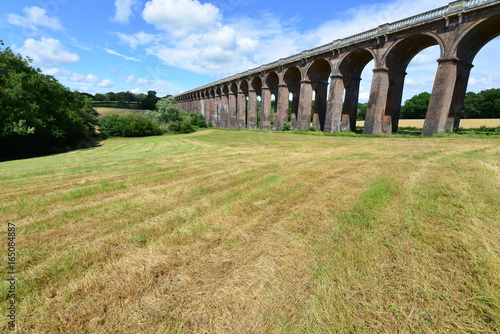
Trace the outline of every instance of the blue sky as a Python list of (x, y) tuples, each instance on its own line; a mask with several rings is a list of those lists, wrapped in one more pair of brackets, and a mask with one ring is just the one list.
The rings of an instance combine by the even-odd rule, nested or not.
[[(394, 21), (448, 4), (448, 1), (435, 0), (345, 1), (306, 0), (302, 3), (279, 0), (217, 0), (207, 1), (185, 0), (18, 0), (2, 2), (0, 6), (0, 39), (15, 51), (34, 60), (34, 64), (48, 74), (54, 75), (60, 82), (74, 90), (92, 93), (114, 91), (131, 91), (138, 94), (153, 90), (160, 96), (179, 93), (323, 44)], [(474, 91), (500, 87), (500, 72), (496, 58), (500, 51), (500, 37), (486, 45), (477, 56), (469, 83), (469, 90)], [(405, 84), (404, 99), (432, 88), (439, 52), (436, 46), (419, 53), (410, 64)], [(363, 70), (360, 100), (366, 100), (370, 86), (372, 63)]]

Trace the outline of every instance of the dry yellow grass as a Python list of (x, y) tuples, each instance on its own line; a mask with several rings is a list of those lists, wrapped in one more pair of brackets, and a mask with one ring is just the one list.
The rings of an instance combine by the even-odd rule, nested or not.
[[(3, 222), (17, 223), (19, 296), (17, 325), (20, 333), (445, 333), (496, 333), (500, 327), (500, 286), (499, 139), (421, 138), (353, 138), (297, 135), (280, 133), (209, 130), (187, 135), (105, 140), (101, 147), (48, 157), (0, 163), (0, 210)], [(6, 250), (1, 248), (0, 254), (4, 260)], [(0, 292), (5, 295), (5, 281)]]
[[(500, 119), (462, 119), (460, 122), (460, 127), (465, 129), (478, 128), (483, 126), (490, 127), (500, 127)], [(404, 127), (410, 127), (423, 128), (424, 120), (422, 119), (400, 119), (399, 126)], [(364, 121), (358, 121), (356, 126), (364, 126)]]
[(142, 114), (146, 111), (144, 110), (138, 109), (120, 108), (100, 107), (94, 107), (94, 108), (100, 115), (101, 116), (106, 116), (110, 115), (119, 114), (117, 115), (128, 113), (135, 113)]

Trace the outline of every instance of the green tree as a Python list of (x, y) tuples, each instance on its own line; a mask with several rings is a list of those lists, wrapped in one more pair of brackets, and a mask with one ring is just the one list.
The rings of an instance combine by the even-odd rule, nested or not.
[(123, 115), (111, 115), (103, 117), (100, 121), (101, 131), (107, 137), (137, 137), (161, 135), (162, 131), (156, 122), (142, 115), (128, 113)]
[(40, 70), (30, 66), (30, 60), (15, 54), (8, 48), (0, 51), (0, 105), (0, 152), (6, 157), (47, 153), (57, 148), (61, 149), (68, 146), (76, 147), (80, 141), (85, 140), (90, 136), (95, 135), (95, 127), (97, 123), (97, 114), (92, 107), (90, 99), (77, 92), (73, 92), (59, 83), (54, 77), (42, 74)]
[(401, 107), (401, 111), (400, 118), (403, 119), (425, 119), (429, 103), (431, 94), (427, 93), (428, 92), (423, 92), (405, 101), (404, 105)]
[(148, 91), (148, 93), (144, 100), (141, 102), (140, 107), (141, 109), (154, 110), (157, 103), (157, 102), (161, 99), (156, 96), (157, 93), (154, 91)]
[(193, 132), (194, 130), (191, 116), (185, 111), (178, 107), (175, 100), (171, 95), (166, 98), (164, 98), (158, 101), (156, 105), (156, 110), (152, 111), (146, 111), (145, 116), (151, 119), (155, 120), (166, 127), (167, 131), (172, 132), (177, 132), (186, 133)]
[(500, 118), (500, 89), (490, 89), (479, 92), (480, 93), (468, 92), (466, 95), (462, 111), (465, 118)]
[(94, 96), (93, 102), (94, 101), (100, 101), (98, 102), (106, 101), (106, 95), (98, 93), (97, 92)]
[(357, 120), (362, 121), (364, 121), (366, 116), (367, 108), (368, 104), (366, 103), (359, 103), (358, 106), (357, 116)]

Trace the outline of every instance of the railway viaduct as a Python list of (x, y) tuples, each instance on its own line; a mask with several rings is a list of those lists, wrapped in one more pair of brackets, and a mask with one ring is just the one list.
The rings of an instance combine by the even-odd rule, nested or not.
[[(428, 136), (457, 129), (460, 121), (461, 111), (474, 58), (481, 48), (500, 34), (500, 0), (462, 0), (449, 3), (449, 5), (392, 23), (352, 36), (273, 62), (175, 96), (178, 105), (185, 110), (201, 114), (215, 126), (224, 128), (271, 129), (271, 117), (273, 117), (273, 129), (280, 131), (288, 121), (294, 129), (307, 131), (312, 123), (325, 132), (349, 131), (355, 129), (361, 72), (368, 63), (374, 59), (373, 75), (364, 129), (364, 134), (389, 134), (397, 131), (406, 69), (412, 58), (425, 48), (435, 45), (439, 45), (440, 51), (434, 84), (422, 134)], [(275, 98), (275, 115), (271, 115), (272, 94)]]

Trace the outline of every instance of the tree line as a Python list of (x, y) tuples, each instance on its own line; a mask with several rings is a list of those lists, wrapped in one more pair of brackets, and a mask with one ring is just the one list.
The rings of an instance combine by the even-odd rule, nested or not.
[[(470, 92), (466, 93), (464, 104), (462, 110), (462, 118), (474, 119), (493, 118), (500, 118), (500, 88), (484, 90), (478, 93)], [(405, 101), (401, 108), (400, 119), (424, 119), (429, 105), (431, 94), (427, 92), (422, 92)], [(358, 120), (364, 120), (367, 108), (367, 103), (360, 103), (358, 106)]]
[[(129, 91), (123, 92), (119, 92), (97, 93), (94, 95), (87, 93), (81, 93), (83, 94), (92, 100), (95, 106), (106, 106), (128, 108), (135, 108), (140, 109), (151, 110), (155, 109), (157, 103), (161, 98), (157, 96), (157, 92), (150, 90), (146, 94), (142, 93), (136, 94)], [(170, 95), (165, 96), (169, 97)]]

